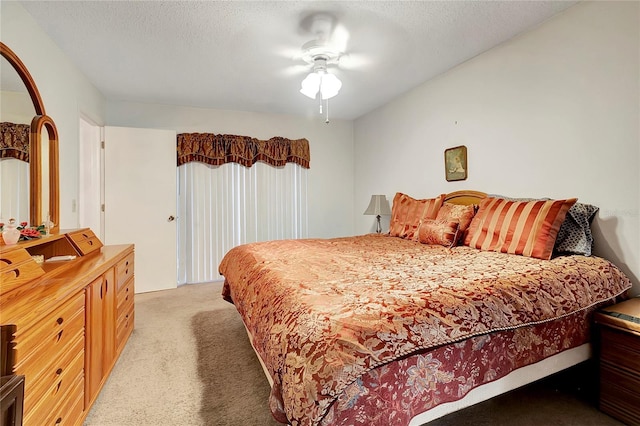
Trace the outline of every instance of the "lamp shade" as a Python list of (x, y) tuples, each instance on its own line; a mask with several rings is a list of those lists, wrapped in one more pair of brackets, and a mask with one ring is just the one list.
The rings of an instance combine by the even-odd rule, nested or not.
[(315, 99), (319, 91), (322, 99), (325, 100), (333, 97), (337, 95), (342, 85), (342, 83), (335, 75), (327, 73), (324, 69), (310, 73), (302, 82), (300, 92), (311, 99)]
[(342, 82), (333, 74), (326, 73), (321, 75), (321, 82), (320, 86), (321, 96), (323, 100), (331, 98), (337, 95), (342, 86)]
[(372, 195), (369, 205), (363, 214), (366, 215), (391, 215), (391, 211), (388, 200), (387, 200), (385, 195)]
[(300, 92), (311, 99), (315, 99), (320, 87), (321, 78), (320, 74), (315, 72), (311, 72), (313, 73), (308, 74), (306, 78), (302, 81), (301, 86)]

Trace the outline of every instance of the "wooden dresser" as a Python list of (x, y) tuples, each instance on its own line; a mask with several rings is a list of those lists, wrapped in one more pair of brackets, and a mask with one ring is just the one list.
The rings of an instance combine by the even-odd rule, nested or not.
[[(90, 229), (80, 229), (24, 242), (11, 246), (0, 245), (0, 324), (13, 324), (17, 327), (14, 335), (15, 355), (14, 373), (25, 377), (23, 422), (25, 426), (55, 425), (81, 425), (133, 330), (134, 322), (134, 245), (104, 246)], [(57, 256), (76, 256), (72, 259), (51, 261)], [(40, 264), (33, 259), (40, 256), (46, 261)]]
[(603, 309), (596, 313), (595, 320), (599, 327), (600, 393), (600, 410), (620, 420), (629, 425), (640, 425), (640, 296)]

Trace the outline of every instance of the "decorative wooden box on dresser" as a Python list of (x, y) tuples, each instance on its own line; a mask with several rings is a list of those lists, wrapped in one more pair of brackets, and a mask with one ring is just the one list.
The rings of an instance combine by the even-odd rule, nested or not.
[(596, 313), (595, 318), (599, 331), (600, 389), (600, 410), (630, 425), (640, 425), (640, 297), (636, 297), (603, 309)]
[[(25, 426), (56, 425), (81, 425), (133, 330), (134, 296), (134, 245), (104, 246), (90, 229), (82, 229), (24, 242), (11, 246), (0, 245), (0, 324), (13, 324), (17, 327), (14, 334), (15, 354), (14, 373), (25, 377), (23, 422)], [(76, 256), (68, 260), (51, 260), (57, 256)], [(45, 262), (39, 265), (32, 256), (43, 256)]]

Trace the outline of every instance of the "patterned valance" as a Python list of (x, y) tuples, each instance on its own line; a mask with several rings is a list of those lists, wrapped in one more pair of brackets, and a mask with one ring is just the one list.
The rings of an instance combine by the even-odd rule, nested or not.
[(233, 162), (249, 167), (259, 161), (278, 167), (284, 166), (288, 162), (293, 162), (305, 168), (310, 168), (310, 153), (308, 140), (304, 139), (291, 140), (281, 137), (274, 137), (268, 140), (260, 140), (246, 136), (230, 135), (220, 135), (208, 133), (185, 133), (177, 135), (177, 166), (190, 162), (195, 161), (215, 166)]
[(18, 124), (7, 122), (0, 122), (0, 158), (15, 158), (29, 163), (29, 143), (30, 125), (26, 124)]

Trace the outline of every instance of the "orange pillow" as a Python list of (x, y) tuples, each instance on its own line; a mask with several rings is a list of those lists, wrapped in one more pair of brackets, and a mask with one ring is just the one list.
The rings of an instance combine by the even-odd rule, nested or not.
[(431, 245), (442, 245), (449, 248), (455, 245), (459, 231), (459, 225), (457, 221), (438, 220), (430, 219), (425, 219), (420, 225), (417, 235), (418, 242)]
[(456, 244), (464, 240), (467, 230), (476, 212), (477, 206), (475, 205), (458, 205), (445, 202), (440, 208), (437, 214), (436, 220), (455, 221), (459, 223), (458, 230), (458, 236)]
[(556, 237), (568, 211), (578, 199), (554, 200), (512, 201), (499, 198), (488, 197), (482, 200), (478, 210), (469, 227), (464, 244), (481, 250), (502, 252), (547, 260), (551, 258)]
[(421, 222), (425, 219), (435, 219), (439, 209), (443, 202), (445, 194), (442, 194), (435, 198), (418, 200), (399, 192), (394, 196), (390, 223), (390, 228), (389, 235), (413, 240), (417, 239), (416, 233)]

